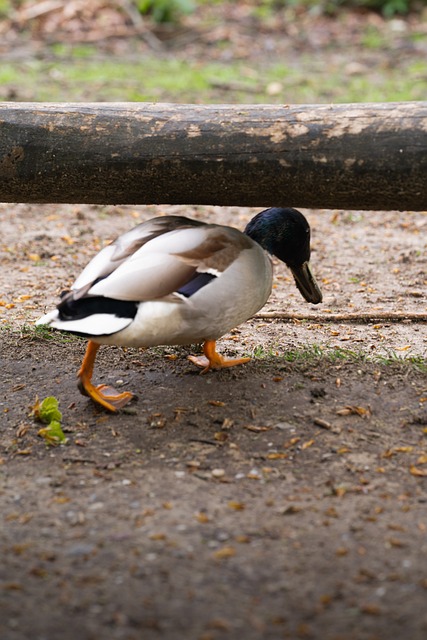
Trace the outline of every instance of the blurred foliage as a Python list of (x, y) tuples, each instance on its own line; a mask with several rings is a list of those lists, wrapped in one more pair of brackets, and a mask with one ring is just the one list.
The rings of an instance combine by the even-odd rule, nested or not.
[[(291, 8), (311, 11), (317, 14), (325, 14), (334, 15), (342, 8), (374, 10), (380, 12), (386, 17), (390, 17), (396, 14), (406, 14), (414, 10), (421, 9), (426, 4), (426, 0), (257, 0), (246, 0), (249, 6), (253, 5), (254, 11), (260, 18), (285, 8)], [(193, 12), (199, 5), (220, 4), (230, 4), (232, 0), (130, 0), (141, 14), (151, 16), (155, 23), (174, 23), (179, 22), (180, 18)], [(0, 0), (0, 17), (8, 17), (13, 10), (26, 5), (24, 0)], [(45, 3), (40, 0), (40, 4)]]
[(405, 14), (416, 8), (416, 6), (421, 7), (421, 3), (414, 2), (413, 0), (352, 0), (352, 4), (369, 8), (380, 10), (387, 18), (397, 13)]
[[(341, 8), (365, 9), (379, 11), (386, 17), (390, 17), (396, 14), (406, 14), (422, 6), (426, 0), (262, 0), (253, 3), (260, 16), (266, 13), (288, 7), (300, 8), (326, 14), (334, 14)], [(195, 9), (197, 4), (221, 4), (224, 0), (135, 0), (138, 10), (144, 14), (150, 14), (156, 22), (173, 22), (178, 20), (181, 15), (190, 13)], [(251, 0), (247, 2), (251, 5)]]
[(12, 3), (8, 0), (0, 0), (0, 18), (3, 17), (7, 16), (12, 8)]
[(307, 8), (311, 8), (325, 13), (334, 14), (341, 8), (345, 7), (350, 8), (362, 8), (379, 11), (386, 17), (390, 17), (397, 13), (406, 14), (417, 7), (421, 7), (421, 3), (417, 0), (262, 0), (264, 4), (269, 4), (276, 7), (281, 6), (299, 6)]
[[(341, 8), (363, 9), (372, 10), (380, 12), (386, 17), (390, 17), (397, 13), (406, 14), (413, 10), (421, 9), (422, 5), (425, 4), (425, 0), (262, 0), (256, 3), (257, 7), (261, 14), (267, 12), (272, 12), (287, 7), (306, 9), (320, 14), (321, 13), (333, 15)], [(206, 3), (208, 0), (198, 0), (202, 3)]]
[(191, 13), (196, 7), (195, 1), (191, 0), (136, 0), (136, 4), (138, 9), (141, 14), (150, 14), (153, 18), (155, 22), (159, 23), (176, 22), (181, 15)]

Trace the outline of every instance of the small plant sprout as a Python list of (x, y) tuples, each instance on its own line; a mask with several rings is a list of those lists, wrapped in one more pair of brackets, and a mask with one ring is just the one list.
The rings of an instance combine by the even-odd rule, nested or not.
[(40, 402), (37, 396), (34, 404), (30, 409), (30, 416), (34, 418), (37, 421), (48, 425), (38, 430), (38, 435), (44, 438), (47, 445), (54, 446), (67, 443), (67, 439), (61, 428), (62, 413), (59, 409), (59, 401), (53, 396), (49, 396)]

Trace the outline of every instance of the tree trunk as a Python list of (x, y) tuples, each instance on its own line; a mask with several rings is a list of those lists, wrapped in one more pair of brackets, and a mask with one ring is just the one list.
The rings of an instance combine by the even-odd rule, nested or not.
[(52, 104), (38, 103), (0, 103), (0, 202), (52, 202), (120, 204), (196, 204), (258, 206), (298, 206), (303, 207), (390, 210), (427, 210), (427, 102), (404, 103), (333, 105), (183, 105), (140, 103)]

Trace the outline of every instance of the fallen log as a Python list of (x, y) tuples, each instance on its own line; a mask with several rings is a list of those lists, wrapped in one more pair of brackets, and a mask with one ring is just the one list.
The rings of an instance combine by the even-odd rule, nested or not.
[(427, 102), (329, 105), (185, 105), (142, 103), (87, 103), (67, 104), (31, 103), (0, 103), (0, 202), (137, 204), (195, 204), (261, 206), (284, 205), (306, 207), (388, 210), (427, 210)]

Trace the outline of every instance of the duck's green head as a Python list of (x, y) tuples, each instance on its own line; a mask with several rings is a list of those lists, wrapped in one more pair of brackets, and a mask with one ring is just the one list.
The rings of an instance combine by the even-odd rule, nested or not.
[(256, 215), (246, 226), (245, 233), (270, 253), (284, 262), (292, 271), (297, 287), (305, 299), (314, 304), (322, 302), (322, 293), (310, 268), (310, 227), (306, 219), (301, 212), (292, 208), (281, 208), (275, 207), (263, 211)]

